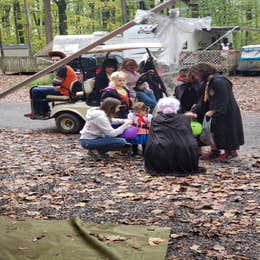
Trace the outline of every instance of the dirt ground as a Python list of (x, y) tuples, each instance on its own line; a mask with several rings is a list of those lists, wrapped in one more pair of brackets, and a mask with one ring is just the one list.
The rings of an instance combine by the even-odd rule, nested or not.
[[(2, 128), (0, 138), (1, 165), (0, 174), (0, 214), (20, 219), (26, 217), (45, 219), (67, 219), (77, 215), (84, 220), (100, 223), (108, 221), (123, 224), (139, 224), (171, 227), (171, 235), (166, 259), (258, 259), (257, 245), (258, 241), (256, 229), (259, 219), (257, 215), (259, 211), (258, 175), (260, 164), (260, 150), (256, 149), (241, 154), (239, 158), (229, 163), (223, 164), (201, 161), (201, 166), (207, 167), (207, 173), (185, 177), (151, 177), (144, 171), (142, 157), (135, 159), (116, 153), (111, 153), (109, 158), (100, 162), (95, 162), (88, 157), (85, 150), (80, 147), (78, 140), (79, 135), (63, 135), (56, 132), (52, 129), (24, 130)], [(234, 92), (241, 109), (245, 113), (260, 115), (260, 77), (230, 77), (234, 85)], [(28, 89), (23, 88), (1, 100), (0, 105), (14, 102), (21, 103), (28, 102)], [(0, 75), (0, 91), (28, 76), (10, 76)]]

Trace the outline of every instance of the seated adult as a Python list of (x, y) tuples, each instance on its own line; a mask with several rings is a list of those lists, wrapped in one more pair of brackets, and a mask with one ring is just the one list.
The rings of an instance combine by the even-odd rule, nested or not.
[(155, 67), (153, 61), (149, 58), (146, 57), (146, 54), (144, 58), (140, 63), (139, 66), (139, 71), (141, 74), (149, 72), (149, 76), (146, 82), (153, 91), (153, 93), (157, 101), (164, 96), (163, 95), (163, 94), (166, 90), (164, 88), (162, 81), (157, 73), (155, 73)]
[[(102, 103), (100, 107), (95, 107), (88, 109), (86, 116), (86, 122), (83, 128), (80, 133), (80, 143), (83, 148), (88, 149), (90, 155), (96, 160), (101, 160), (108, 151), (113, 150), (118, 150), (122, 148), (127, 149), (131, 148), (131, 144), (127, 143), (125, 139), (117, 136), (123, 133), (124, 130), (130, 126), (133, 122), (132, 120), (124, 119), (117, 119), (113, 118), (119, 110), (121, 104), (120, 100), (113, 98), (106, 98)], [(111, 123), (116, 124), (123, 124), (115, 129), (111, 125)]]
[[(70, 92), (69, 90), (71, 86), (72, 82), (78, 83), (77, 85), (82, 89), (81, 83), (77, 81), (77, 76), (74, 70), (68, 65), (64, 65), (60, 67), (55, 71), (55, 77), (53, 81), (53, 87), (39, 87), (35, 86), (30, 89), (30, 96), (31, 100), (32, 112), (24, 115), (33, 118), (42, 118), (49, 117), (50, 107), (46, 98), (47, 95), (63, 96), (70, 96)], [(60, 51), (52, 51), (48, 53), (48, 54), (53, 62), (57, 62), (66, 57), (66, 54)]]
[(104, 89), (108, 86), (111, 79), (111, 74), (117, 70), (118, 68), (118, 63), (116, 59), (114, 58), (108, 58), (103, 62), (101, 70), (96, 76), (93, 90), (88, 97), (88, 101), (87, 103), (92, 106), (99, 106), (101, 101), (101, 97), (103, 89)]
[(177, 113), (180, 103), (176, 98), (170, 97), (166, 97), (161, 99), (160, 99), (157, 105), (159, 111), (156, 117), (154, 117), (151, 124), (149, 137), (146, 146), (144, 156), (146, 171), (152, 175), (181, 175), (179, 176), (195, 173), (193, 172), (205, 171), (205, 169), (199, 168), (198, 163), (199, 157), (197, 151), (197, 142), (192, 133), (190, 123), (190, 119), (187, 115)]
[(122, 70), (126, 75), (126, 86), (128, 87), (130, 94), (131, 99), (133, 100), (137, 97), (139, 101), (143, 102), (144, 103), (148, 106), (149, 106), (152, 112), (155, 107), (157, 102), (152, 90), (150, 89), (148, 84), (147, 83), (143, 83), (143, 88), (144, 89), (140, 90), (135, 89), (136, 85), (136, 83), (140, 77), (142, 75), (138, 72), (138, 65), (135, 60), (131, 59), (125, 59), (122, 65)]
[(108, 87), (104, 89), (101, 99), (103, 100), (107, 98), (108, 97), (112, 97), (118, 99), (121, 103), (120, 109), (117, 113), (117, 117), (120, 118), (127, 118), (129, 111), (132, 107), (132, 102), (130, 98), (130, 94), (127, 88), (126, 87), (126, 76), (124, 72), (120, 71), (116, 71), (111, 74), (111, 82), (110, 82)]

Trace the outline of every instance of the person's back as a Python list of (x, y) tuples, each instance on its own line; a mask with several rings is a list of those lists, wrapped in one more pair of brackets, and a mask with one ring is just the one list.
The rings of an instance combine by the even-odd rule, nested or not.
[(150, 135), (146, 147), (144, 156), (145, 160), (145, 169), (152, 175), (182, 175), (191, 174), (195, 172), (199, 172), (201, 170), (198, 166), (197, 142), (192, 134), (189, 117), (182, 114), (177, 114), (179, 107), (179, 101), (174, 98), (162, 98), (158, 103), (159, 112), (155, 118), (153, 118), (150, 130)]

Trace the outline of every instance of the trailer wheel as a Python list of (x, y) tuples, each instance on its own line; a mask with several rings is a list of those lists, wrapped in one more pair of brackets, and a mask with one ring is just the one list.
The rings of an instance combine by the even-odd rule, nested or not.
[(74, 114), (70, 113), (62, 113), (55, 118), (56, 125), (59, 132), (67, 134), (73, 134), (77, 133), (81, 130), (84, 125), (84, 121), (78, 116)]

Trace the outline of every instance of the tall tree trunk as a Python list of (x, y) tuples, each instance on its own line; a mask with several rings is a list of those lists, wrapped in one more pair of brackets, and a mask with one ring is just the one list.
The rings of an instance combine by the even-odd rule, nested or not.
[[(103, 29), (106, 29), (107, 30), (108, 23), (109, 17), (110, 19), (110, 14), (108, 9), (106, 7), (102, 10), (102, 23)], [(105, 0), (101, 1), (105, 3), (105, 7), (106, 6), (107, 2), (107, 0)]]
[[(92, 3), (89, 4), (90, 11), (90, 15), (89, 15), (91, 19), (93, 19), (94, 21), (95, 8), (94, 4)], [(91, 23), (92, 28), (91, 31), (94, 32), (95, 31), (95, 27), (94, 23)]]
[(45, 28), (46, 42), (47, 44), (53, 40), (53, 35), (52, 22), (51, 9), (50, 0), (43, 0), (44, 8), (44, 22)]
[(24, 30), (23, 26), (21, 22), (21, 16), (22, 18), (20, 5), (18, 1), (19, 0), (14, 0), (13, 4), (14, 12), (14, 18), (16, 34), (17, 43), (25, 43), (24, 34)]
[(28, 2), (28, 0), (24, 0), (24, 4), (26, 16), (27, 28), (28, 45), (29, 51), (29, 57), (32, 57), (32, 39), (31, 35), (32, 29), (30, 15), (29, 7)]
[(61, 35), (67, 35), (68, 26), (67, 23), (67, 17), (66, 13), (67, 5), (66, 0), (54, 0), (54, 1), (57, 5), (58, 9), (59, 21), (59, 31)]
[(10, 29), (10, 16), (11, 6), (9, 5), (4, 5), (3, 10), (3, 14), (1, 18), (2, 23), (3, 27), (3, 28), (7, 28), (9, 27)]
[(147, 10), (146, 9), (145, 5), (144, 0), (139, 0), (139, 9), (143, 10)]
[(199, 5), (197, 0), (190, 0), (188, 4), (188, 5), (191, 9), (191, 16), (192, 18), (196, 18), (199, 17), (199, 12), (198, 8), (199, 10)]
[(126, 0), (121, 0), (122, 17), (122, 20), (123, 24), (127, 23), (128, 21), (128, 16), (127, 11)]
[(1, 57), (4, 57), (3, 41), (2, 40), (2, 30), (0, 26), (0, 49)]

